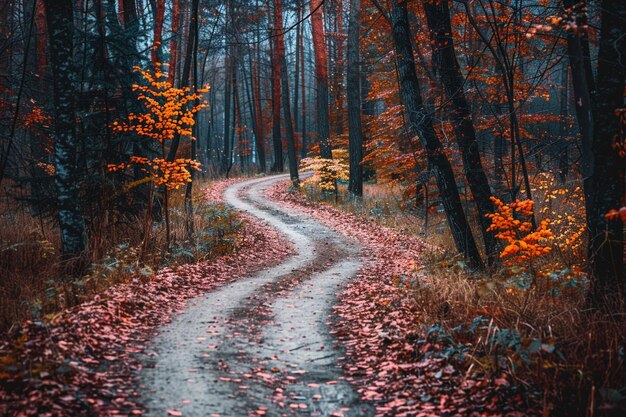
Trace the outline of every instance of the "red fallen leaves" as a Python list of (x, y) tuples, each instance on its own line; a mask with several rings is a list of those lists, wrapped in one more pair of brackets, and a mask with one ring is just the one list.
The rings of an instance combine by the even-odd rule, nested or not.
[(375, 402), (377, 417), (394, 417), (449, 415), (539, 415), (535, 404), (525, 404), (522, 397), (509, 389), (502, 379), (496, 379), (495, 383), (481, 377), (466, 375), (466, 365), (459, 363), (448, 363), (443, 359), (424, 356), (437, 350), (438, 346), (426, 343), (421, 345), (415, 342), (423, 337), (424, 325), (418, 322), (419, 310), (414, 297), (408, 287), (397, 285), (397, 276), (405, 276), (409, 279), (422, 280), (434, 279), (422, 275), (416, 265), (426, 244), (415, 237), (403, 235), (367, 219), (337, 209), (327, 204), (307, 202), (300, 195), (287, 193), (285, 184), (280, 184), (267, 190), (268, 197), (307, 214), (336, 231), (355, 239), (369, 249), (369, 255), (357, 278), (343, 290), (334, 308), (337, 318), (335, 335), (344, 347), (347, 359), (343, 365), (348, 380), (355, 384), (362, 399)]
[[(242, 216), (244, 220), (241, 243), (235, 253), (206, 262), (163, 269), (154, 277), (136, 276), (129, 282), (111, 287), (99, 297), (56, 315), (47, 323), (27, 321), (8, 338), (0, 343), (0, 415), (39, 416), (61, 416), (125, 414), (142, 415), (134, 388), (136, 375), (142, 366), (135, 355), (143, 351), (145, 345), (157, 327), (169, 321), (174, 313), (184, 307), (187, 300), (242, 276), (241, 271), (251, 272), (278, 262), (293, 250), (278, 232), (247, 216)], [(235, 181), (218, 182), (206, 193), (209, 198), (220, 200), (224, 189)]]

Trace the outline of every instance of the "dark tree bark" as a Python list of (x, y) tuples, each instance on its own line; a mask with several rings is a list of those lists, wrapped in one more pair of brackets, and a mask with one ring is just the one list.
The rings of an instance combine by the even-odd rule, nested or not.
[(329, 109), (328, 96), (329, 92), (328, 77), (328, 70), (326, 40), (324, 29), (322, 5), (322, 0), (310, 0), (311, 18), (311, 23), (315, 60), (316, 90), (316, 107), (317, 129), (318, 141), (320, 148), (321, 157), (329, 159), (332, 158), (332, 149), (329, 137)]
[(479, 146), (477, 141), (470, 108), (464, 92), (464, 79), (455, 54), (452, 33), (448, 0), (443, 0), (437, 3), (424, 2), (424, 7), (431, 35), (431, 44), (433, 48), (433, 63), (445, 92), (457, 143), (462, 157), (464, 170), (467, 182), (472, 193), (478, 212), (482, 235), (489, 265), (494, 263), (497, 258), (497, 242), (493, 233), (487, 231), (491, 223), (486, 215), (494, 212), (494, 205), (491, 199), (492, 195), (489, 183), (482, 165)]
[(350, 0), (350, 13), (347, 46), (347, 93), (348, 115), (349, 139), (349, 154), (350, 170), (348, 190), (355, 196), (362, 196), (363, 192), (363, 171), (362, 167), (363, 151), (363, 138), (361, 118), (360, 60), (359, 53), (360, 15), (360, 0)]
[[(185, 67), (187, 67), (187, 61), (189, 61), (189, 66), (193, 65), (193, 88), (194, 92), (198, 90), (198, 41), (199, 36), (198, 29), (198, 14), (199, 0), (192, 0), (191, 9), (189, 37), (187, 41), (187, 53)], [(189, 168), (191, 177), (191, 182), (187, 183), (185, 195), (185, 229), (186, 239), (191, 241), (195, 232), (193, 201), (193, 184), (195, 175), (195, 171)], [(193, 127), (193, 134), (195, 138), (191, 144), (190, 160), (196, 160), (197, 154), (198, 123), (196, 122)], [(195, 99), (194, 106), (199, 106), (199, 99)]]
[[(192, 62), (194, 46), (194, 39), (196, 35), (197, 26), (195, 24), (198, 14), (199, 0), (192, 0), (192, 8), (195, 12), (192, 13), (192, 18), (189, 23), (190, 27), (188, 33), (189, 39), (186, 46), (185, 56), (182, 74), (180, 74), (180, 88), (184, 88), (189, 86), (192, 63), (194, 66), (196, 61)], [(175, 161), (180, 141), (180, 135), (178, 132), (173, 139), (166, 159), (170, 162)], [(173, 83), (172, 78), (169, 81)]]
[(272, 168), (272, 172), (282, 172), (284, 168), (283, 154), (281, 132), (280, 119), (281, 92), (280, 79), (280, 75), (281, 71), (280, 66), (280, 60), (278, 56), (278, 49), (276, 43), (276, 37), (274, 37), (271, 63), (271, 78), (272, 100), (272, 138), (274, 154), (274, 162)]
[(172, 10), (172, 35), (170, 45), (170, 58), (168, 70), (168, 79), (172, 85), (176, 85), (176, 69), (178, 62), (178, 57), (180, 45), (180, 31), (181, 27), (180, 20), (180, 0), (172, 0), (173, 7)]
[(261, 104), (261, 81), (258, 62), (255, 61), (253, 75), (253, 100), (254, 110), (256, 117), (256, 122), (257, 130), (255, 133), (257, 148), (257, 153), (259, 160), (260, 169), (264, 174), (266, 171), (266, 161), (265, 144), (264, 119)]
[(301, 87), (302, 116), (301, 126), (302, 138), (301, 157), (304, 158), (308, 155), (308, 139), (307, 135), (306, 110), (306, 80), (305, 63), (304, 44), (303, 40), (304, 36), (304, 28), (299, 39), (300, 45)]
[(299, 187), (298, 164), (296, 152), (290, 101), (289, 92), (289, 80), (288, 69), (286, 63), (282, 16), (282, 7), (281, 0), (274, 0), (274, 25), (277, 32), (276, 41), (277, 57), (280, 64), (280, 71), (283, 113), (287, 138), (288, 154), (290, 178), (295, 187)]
[[(591, 201), (591, 178), (593, 167), (592, 147), (593, 139), (593, 119), (591, 95), (593, 81), (593, 75), (585, 57), (588, 53), (588, 41), (583, 32), (567, 30), (567, 52), (572, 75), (572, 86), (574, 97), (576, 115), (581, 137), (581, 170), (586, 203)], [(564, 0), (563, 5), (565, 9), (570, 9), (577, 4), (581, 7), (586, 7), (586, 0)], [(582, 27), (586, 22), (586, 17), (583, 10), (577, 10), (576, 15), (576, 24)], [(587, 204), (586, 209), (587, 213), (591, 213), (591, 209)]]
[(165, 9), (165, 0), (156, 0), (153, 6), (154, 18), (154, 24), (153, 43), (151, 55), (152, 64), (156, 64), (157, 62), (161, 62), (162, 56), (162, 39), (163, 25)]
[[(296, 27), (295, 50), (294, 88), (293, 89), (294, 93), (293, 106), (293, 116), (294, 128), (296, 132), (300, 132), (299, 107), (299, 92), (300, 70), (300, 48), (302, 47), (301, 40), (303, 29), (303, 24), (299, 23)], [(297, 12), (296, 13), (296, 20), (300, 22), (302, 18), (302, 9), (301, 0), (296, 1)]]
[(230, 166), (231, 151), (230, 147), (231, 111), (231, 101), (232, 93), (231, 89), (232, 77), (232, 67), (233, 65), (231, 56), (227, 56), (226, 59), (225, 71), (224, 108), (224, 117), (223, 152), (221, 162), (221, 168), (223, 173), (227, 172)]
[(561, 184), (565, 184), (569, 172), (568, 143), (567, 139), (568, 131), (568, 101), (569, 97), (568, 90), (568, 77), (569, 73), (567, 64), (561, 65), (561, 85), (560, 108), (560, 115), (561, 119), (559, 129), (559, 141), (557, 142), (557, 146), (558, 156), (557, 154), (559, 178)]
[(75, 126), (76, 115), (75, 108), (75, 102), (76, 92), (74, 83), (75, 71), (73, 60), (73, 2), (69, 0), (45, 0), (48, 34), (50, 42), (50, 57), (53, 79), (54, 102), (55, 108), (55, 145), (54, 150), (55, 172), (55, 182), (57, 190), (57, 204), (62, 246), (62, 255), (64, 260), (80, 257), (86, 252), (87, 245), (86, 228), (80, 201), (80, 189), (81, 181), (77, 166), (77, 150), (79, 146)]
[(624, 257), (623, 224), (619, 219), (607, 220), (605, 216), (611, 209), (618, 209), (626, 203), (624, 199), (625, 187), (625, 161), (612, 145), (617, 142), (624, 143), (626, 138), (621, 137), (620, 120), (616, 114), (616, 109), (624, 108), (624, 91), (626, 76), (626, 24), (626, 3), (621, 1), (603, 0), (601, 4), (601, 24), (596, 87), (593, 110), (592, 175), (588, 218), (589, 244), (588, 264), (591, 283), (589, 298), (592, 305), (602, 307), (608, 299), (624, 298)]
[(421, 96), (419, 83), (416, 73), (409, 26), (406, 0), (391, 0), (392, 9), (391, 18), (392, 29), (399, 76), (401, 100), (408, 118), (408, 124), (411, 134), (419, 137), (426, 152), (429, 164), (434, 173), (443, 204), (449, 226), (458, 251), (463, 254), (475, 267), (482, 267), (483, 263), (462, 206), (452, 168), (434, 128), (431, 114), (426, 110)]

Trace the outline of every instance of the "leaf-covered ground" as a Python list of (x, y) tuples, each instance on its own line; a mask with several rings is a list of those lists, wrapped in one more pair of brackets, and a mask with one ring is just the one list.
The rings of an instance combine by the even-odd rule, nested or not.
[[(138, 276), (123, 284), (112, 287), (95, 299), (63, 312), (46, 321), (28, 321), (13, 332), (0, 346), (0, 415), (33, 416), (122, 415), (139, 415), (143, 413), (137, 401), (136, 376), (141, 365), (136, 354), (141, 352), (158, 327), (170, 321), (174, 313), (183, 309), (188, 300), (262, 268), (279, 262), (291, 252), (292, 248), (277, 231), (243, 213), (244, 224), (236, 253), (205, 262), (164, 269), (152, 277)], [(224, 188), (240, 180), (227, 180), (215, 184), (205, 192), (208, 201), (221, 201)]]
[[(184, 308), (188, 300), (268, 267), (280, 264), (295, 249), (274, 228), (242, 213), (245, 221), (241, 240), (236, 253), (207, 262), (161, 270), (154, 277), (136, 276), (127, 283), (115, 286), (93, 300), (59, 314), (44, 322), (28, 321), (0, 345), (0, 414), (53, 416), (74, 415), (141, 415), (145, 411), (141, 408), (137, 376), (141, 368), (140, 355), (159, 327), (171, 321), (173, 315)], [(532, 415), (534, 408), (503, 379), (490, 379), (467, 371), (467, 362), (443, 359), (439, 354), (445, 346), (427, 336), (424, 323), (419, 322), (419, 306), (409, 283), (421, 280), (436, 285), (436, 277), (424, 276), (420, 260), (426, 244), (419, 239), (385, 228), (370, 220), (336, 209), (329, 205), (309, 202), (300, 195), (290, 193), (285, 182), (266, 188), (266, 197), (280, 206), (283, 211), (300, 213), (312, 218), (338, 233), (355, 240), (364, 248), (360, 255), (363, 263), (356, 277), (340, 294), (333, 311), (333, 333), (346, 353), (341, 362), (345, 378), (355, 386), (362, 400), (374, 404), (377, 416), (490, 415)], [(285, 410), (285, 415), (313, 415), (300, 398), (288, 398), (287, 393), (300, 375), (282, 383), (263, 382), (278, 393), (270, 401), (278, 404), (293, 401)], [(205, 193), (209, 201), (221, 201), (224, 190), (239, 180), (227, 180), (216, 184)], [(290, 282), (270, 297), (275, 298), (292, 292)], [(267, 320), (267, 312), (251, 308), (261, 318)], [(270, 375), (272, 380), (278, 379), (261, 369), (259, 376)], [(170, 409), (170, 415), (183, 415), (181, 411)], [(258, 407), (257, 414), (265, 413), (266, 408)], [(307, 389), (320, 384), (310, 383)]]
[(406, 235), (381, 226), (370, 220), (335, 208), (328, 204), (312, 202), (299, 195), (288, 191), (288, 185), (283, 183), (268, 189), (267, 197), (295, 210), (304, 212), (336, 231), (357, 240), (368, 249), (363, 267), (356, 278), (339, 297), (339, 303), (333, 308), (336, 315), (336, 336), (341, 341), (346, 353), (344, 368), (349, 380), (356, 385), (362, 398), (373, 401), (376, 405), (377, 416), (394, 416), (398, 417), (444, 415), (538, 415), (534, 404), (527, 404), (528, 400), (511, 388), (506, 380), (497, 378), (493, 380), (467, 373), (467, 363), (445, 360), (438, 355), (443, 348), (436, 340), (428, 340), (424, 323), (417, 322), (419, 308), (408, 283), (415, 280), (427, 280), (436, 286), (436, 277), (425, 277), (419, 266), (421, 255), (427, 244), (414, 236)]

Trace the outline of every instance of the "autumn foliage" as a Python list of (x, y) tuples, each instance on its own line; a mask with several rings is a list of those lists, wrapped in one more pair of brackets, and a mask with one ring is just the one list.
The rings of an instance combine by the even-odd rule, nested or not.
[[(188, 137), (193, 141), (192, 130), (195, 123), (194, 115), (207, 105), (201, 100), (201, 94), (207, 92), (208, 88), (192, 91), (190, 87), (175, 88), (161, 69), (161, 65), (156, 63), (154, 71), (144, 70), (135, 66), (135, 71), (139, 72), (146, 83), (145, 85), (133, 85), (133, 91), (138, 93), (138, 99), (143, 105), (144, 111), (140, 113), (131, 113), (126, 121), (115, 121), (112, 126), (115, 132), (134, 133), (142, 137), (158, 141), (164, 150), (164, 141), (172, 140), (177, 136)], [(191, 170), (200, 170), (200, 163), (191, 159), (181, 158), (169, 161), (164, 158), (150, 158), (132, 155), (129, 162), (107, 165), (110, 171), (122, 170), (138, 164), (143, 172), (147, 173), (156, 186), (164, 185), (169, 189), (176, 189), (191, 181)]]
[(328, 159), (317, 156), (303, 159), (300, 163), (300, 169), (303, 171), (313, 171), (313, 175), (302, 183), (306, 184), (317, 184), (323, 192), (337, 192), (337, 180), (349, 180), (349, 165), (346, 163), (347, 153), (344, 149), (337, 149), (333, 151), (333, 159)]
[(550, 229), (550, 219), (543, 219), (535, 229), (530, 219), (533, 215), (534, 204), (533, 200), (518, 200), (507, 205), (497, 198), (491, 197), (496, 207), (496, 212), (488, 215), (492, 223), (488, 230), (496, 233), (496, 237), (504, 241), (507, 245), (499, 256), (504, 259), (507, 264), (516, 264), (531, 263), (535, 260), (549, 254), (552, 250), (551, 242), (554, 237), (553, 233)]

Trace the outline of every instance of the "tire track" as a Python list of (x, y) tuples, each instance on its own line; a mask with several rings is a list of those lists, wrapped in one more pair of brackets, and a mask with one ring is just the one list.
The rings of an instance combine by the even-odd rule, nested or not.
[(336, 347), (328, 325), (330, 308), (340, 287), (355, 275), (360, 266), (359, 247), (303, 214), (289, 213), (279, 205), (264, 198), (263, 190), (288, 176), (276, 176), (251, 180), (231, 186), (225, 193), (227, 202), (237, 208), (263, 220), (283, 233), (295, 246), (296, 254), (281, 264), (190, 301), (189, 306), (154, 338), (140, 375), (142, 399), (149, 415), (165, 416), (168, 410), (180, 410), (184, 416), (244, 416), (248, 415), (363, 416), (372, 414), (370, 407), (361, 403), (354, 389), (343, 379), (337, 363), (341, 353)]

